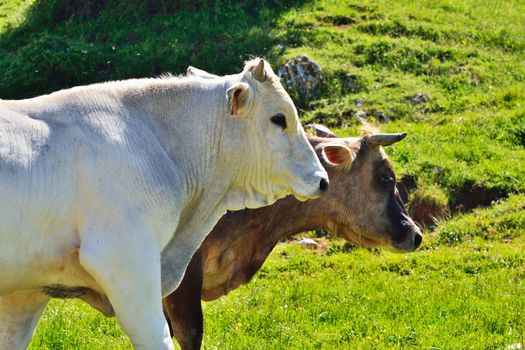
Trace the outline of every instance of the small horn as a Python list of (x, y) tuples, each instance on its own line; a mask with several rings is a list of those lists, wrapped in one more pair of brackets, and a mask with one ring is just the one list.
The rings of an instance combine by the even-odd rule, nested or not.
[(265, 64), (263, 59), (262, 58), (259, 62), (259, 63), (252, 71), (253, 78), (260, 82), (264, 82), (267, 78), (266, 72), (265, 69)]
[(189, 76), (193, 76), (197, 75), (197, 70), (196, 68), (192, 66), (188, 66), (186, 71), (186, 75)]
[(187, 71), (187, 75), (201, 78), (208, 79), (218, 78), (219, 76), (209, 73), (201, 69), (196, 68), (192, 66), (188, 66)]
[(315, 135), (315, 136), (327, 138), (333, 138), (337, 137), (332, 131), (325, 126), (324, 125), (312, 123), (308, 125), (313, 131)]
[(407, 136), (407, 132), (402, 132), (404, 133), (386, 134), (374, 134), (369, 136), (366, 140), (367, 143), (372, 146), (388, 146), (393, 144), (403, 139)]

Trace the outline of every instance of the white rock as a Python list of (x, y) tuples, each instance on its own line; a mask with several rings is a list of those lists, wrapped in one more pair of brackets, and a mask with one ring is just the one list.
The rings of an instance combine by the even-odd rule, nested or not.
[(323, 74), (320, 66), (306, 55), (301, 55), (286, 62), (282, 68), (278, 69), (277, 75), (281, 78), (281, 81), (290, 93), (297, 93), (313, 97), (316, 97), (318, 92), (318, 88), (323, 79)]
[(308, 238), (302, 237), (302, 238), (298, 243), (302, 246), (308, 249), (316, 249), (317, 247), (317, 243), (315, 240)]

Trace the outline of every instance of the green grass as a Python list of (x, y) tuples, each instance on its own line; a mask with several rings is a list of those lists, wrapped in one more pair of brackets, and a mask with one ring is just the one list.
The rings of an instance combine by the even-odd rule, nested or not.
[(63, 350), (70, 349), (132, 349), (129, 339), (121, 329), (118, 324), (116, 318), (107, 318), (102, 315), (83, 302), (76, 300), (69, 300), (65, 301), (56, 299), (52, 300), (40, 320), (29, 349)]
[(348, 254), (338, 253), (329, 256), (304, 250), (291, 245), (278, 247), (254, 282), (228, 297), (206, 305), (207, 334), (205, 340), (205, 348), (266, 349), (356, 349), (425, 348), (454, 349), (503, 348), (509, 344), (523, 342), (525, 327), (523, 312), (525, 305), (523, 239), (512, 244), (494, 242), (489, 245), (467, 244), (460, 249), (445, 247), (422, 251), (411, 255), (397, 255), (383, 252), (377, 253), (360, 250)]
[[(206, 330), (204, 348), (208, 349), (506, 349), (509, 344), (525, 344), (525, 267), (525, 35), (525, 2), (518, 0), (431, 0), (420, 2), (404, 0), (348, 0), (240, 1), (192, 2), (93, 0), (2, 0), (0, 10), (0, 98), (24, 98), (75, 85), (107, 80), (156, 75), (166, 72), (182, 73), (189, 64), (219, 74), (237, 72), (251, 55), (265, 55), (276, 68), (290, 58), (305, 53), (321, 65), (325, 76), (316, 98), (290, 92), (300, 110), (302, 122), (326, 123), (342, 136), (357, 135), (361, 126), (355, 112), (362, 110), (386, 132), (409, 131), (407, 139), (386, 149), (400, 178), (408, 175), (415, 183), (408, 196), (450, 207), (450, 214), (426, 232), (423, 250), (405, 256), (379, 250), (345, 250), (341, 241), (330, 241), (326, 252), (305, 251), (292, 244), (279, 245), (252, 283), (215, 302), (205, 304)], [(107, 319), (79, 301), (53, 301), (42, 319), (30, 349), (128, 349), (132, 347), (114, 319)], [(471, 211), (477, 205), (488, 205)]]
[(469, 112), (450, 120), (445, 119), (432, 121), (424, 123), (412, 123), (408, 124), (397, 122), (389, 125), (384, 130), (407, 130), (410, 135), (410, 141), (399, 144), (389, 152), (394, 162), (401, 172), (411, 174), (425, 181), (435, 183), (448, 190), (453, 194), (467, 183), (475, 183), (487, 189), (498, 189), (506, 193), (525, 190), (525, 174), (522, 169), (525, 162), (525, 152), (522, 145), (522, 136), (517, 136), (514, 130), (525, 125), (525, 110), (507, 110), (503, 112), (481, 113)]
[(240, 70), (244, 61), (255, 55), (264, 55), (275, 44), (275, 40), (267, 35), (271, 27), (272, 19), (294, 4), (302, 4), (302, 0), (287, 1), (287, 6), (276, 6), (277, 1), (237, 1), (199, 2), (186, 0), (173, 2), (159, 1), (132, 2), (115, 0), (102, 1), (98, 0), (73, 1), (59, 0), (36, 0), (25, 15), (26, 20), (4, 31), (0, 37), (0, 98), (30, 97), (66, 87), (108, 80), (159, 75), (166, 72), (183, 73), (189, 64), (218, 73), (229, 73)]
[(23, 21), (24, 14), (27, 9), (35, 0), (3, 0), (0, 4), (0, 32), (10, 25), (15, 26), (19, 24)]
[(436, 237), (436, 243), (441, 244), (452, 244), (475, 238), (478, 238), (491, 241), (495, 239), (511, 241), (516, 238), (522, 236), (525, 232), (525, 196), (521, 195), (513, 195), (507, 200), (501, 201), (489, 208), (478, 209), (468, 215), (459, 215), (442, 224), (433, 232), (433, 236)]
[[(214, 302), (204, 303), (205, 329), (204, 349), (420, 349), (424, 348), (445, 349), (504, 349), (507, 345), (525, 342), (525, 255), (525, 237), (521, 235), (513, 240), (464, 241), (460, 246), (430, 245), (414, 254), (396, 254), (378, 250), (356, 250), (346, 253), (341, 250), (342, 242), (337, 240), (330, 242), (326, 253), (306, 250), (293, 243), (280, 244), (251, 283)], [(106, 319), (79, 301), (54, 301), (42, 319), (30, 349), (127, 349), (131, 346), (113, 319)]]
[[(289, 11), (279, 18), (274, 34), (288, 48), (277, 62), (284, 62), (287, 58), (306, 53), (323, 67), (326, 77), (324, 96), (314, 101), (303, 101), (300, 96), (296, 97), (303, 110), (303, 121), (318, 122), (341, 128), (340, 135), (356, 135), (360, 122), (354, 115), (357, 110), (366, 111), (369, 122), (380, 121), (379, 114), (386, 115), (392, 123), (380, 126), (385, 131), (409, 131), (409, 139), (387, 149), (399, 175), (407, 174), (416, 178), (420, 186), (438, 185), (448, 196), (448, 202), (454, 207), (460, 205), (460, 194), (475, 186), (496, 193), (496, 197), (524, 191), (525, 133), (525, 40), (524, 2), (519, 1), (431, 1), (421, 4), (408, 1), (363, 2), (326, 0), (308, 3), (304, 7)], [(426, 96), (426, 102), (413, 102), (415, 94)]]
[[(449, 116), (434, 116), (423, 122), (395, 121), (381, 127), (383, 131), (397, 132), (407, 131), (409, 135), (406, 140), (386, 149), (393, 163), (399, 178), (407, 174), (417, 179), (419, 186), (429, 186), (438, 185), (448, 196), (448, 202), (455, 205), (462, 190), (475, 186), (498, 193), (500, 198), (510, 193), (525, 191), (525, 150), (523, 145), (525, 138), (525, 110), (520, 108), (481, 112), (466, 112)], [(355, 135), (358, 131), (357, 127), (340, 130), (339, 135)]]

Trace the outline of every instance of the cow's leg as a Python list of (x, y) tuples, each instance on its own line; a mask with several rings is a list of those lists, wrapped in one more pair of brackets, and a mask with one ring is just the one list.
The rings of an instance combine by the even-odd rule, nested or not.
[(203, 277), (201, 257), (198, 250), (193, 257), (178, 288), (164, 299), (164, 310), (168, 317), (171, 325), (171, 329), (182, 350), (196, 350), (200, 349), (203, 335), (203, 318), (201, 304), (201, 293)]
[(116, 223), (98, 223), (81, 229), (80, 262), (104, 290), (124, 331), (127, 333), (136, 349), (166, 350), (175, 348), (169, 334), (169, 329), (163, 314), (162, 303), (160, 269), (160, 252), (155, 241), (155, 234), (135, 220), (129, 220), (125, 227), (121, 227)]
[(0, 349), (4, 349), (8, 350), (15, 349), (26, 349), (30, 341), (39, 319), (50, 298), (42, 293), (41, 292), (23, 292), (4, 295), (0, 297)]

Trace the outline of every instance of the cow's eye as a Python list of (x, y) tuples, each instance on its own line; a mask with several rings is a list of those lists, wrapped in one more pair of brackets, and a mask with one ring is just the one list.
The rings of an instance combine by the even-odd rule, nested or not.
[(271, 121), (276, 125), (280, 126), (283, 130), (286, 129), (287, 125), (285, 116), (281, 113), (279, 113), (271, 117)]
[(394, 182), (394, 178), (392, 176), (388, 175), (383, 175), (385, 176), (381, 176), (380, 179), (381, 184), (386, 185), (384, 186), (390, 187), (392, 186)]

